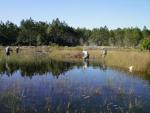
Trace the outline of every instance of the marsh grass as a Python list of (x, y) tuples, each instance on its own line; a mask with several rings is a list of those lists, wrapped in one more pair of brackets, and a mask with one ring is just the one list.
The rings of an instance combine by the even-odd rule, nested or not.
[[(49, 58), (62, 61), (81, 62), (82, 62), (82, 51), (83, 47), (79, 46), (75, 47), (71, 47), (49, 46), (44, 46), (34, 47), (31, 46), (27, 47), (21, 47), (21, 50), (19, 55), (18, 56), (15, 52), (15, 47), (13, 47), (13, 51), (14, 50), (11, 56), (10, 57), (6, 57), (4, 50), (5, 49), (1, 47), (0, 50), (0, 62), (8, 61), (11, 62), (28, 63), (35, 62), (36, 60), (39, 62), (43, 62), (44, 60)], [(140, 72), (145, 72), (150, 73), (150, 53), (146, 51), (143, 52), (137, 49), (124, 49), (120, 48), (116, 49), (108, 49), (108, 53), (106, 57), (107, 58), (102, 58), (102, 55), (100, 49), (85, 48), (87, 49), (90, 55), (90, 57), (89, 61), (92, 62), (103, 63), (105, 62), (107, 66), (113, 67), (116, 68), (121, 68), (128, 71), (128, 67), (130, 66), (134, 66), (133, 71)]]
[[(120, 68), (124, 69), (128, 71), (129, 66), (134, 66), (133, 71), (141, 72), (146, 71), (149, 73), (150, 73), (150, 53), (148, 52), (144, 52), (136, 50), (108, 50), (108, 54), (107, 54), (106, 58), (102, 58), (102, 56), (101, 51), (97, 49), (95, 50), (91, 50), (89, 49), (88, 51), (90, 55), (90, 61), (97, 62), (105, 62), (108, 66)], [(82, 61), (82, 51), (80, 50), (71, 50), (63, 49), (61, 50), (57, 50), (53, 51), (48, 55), (52, 58), (61, 60), (65, 60)]]
[(106, 58), (106, 62), (109, 66), (120, 67), (124, 68), (124, 69), (128, 70), (129, 65), (130, 66), (134, 66), (133, 70), (135, 71), (139, 71), (140, 72), (145, 71), (150, 72), (150, 53), (144, 52), (136, 52), (132, 51), (128, 52), (117, 51), (119, 52), (114, 51), (110, 51), (107, 57)]

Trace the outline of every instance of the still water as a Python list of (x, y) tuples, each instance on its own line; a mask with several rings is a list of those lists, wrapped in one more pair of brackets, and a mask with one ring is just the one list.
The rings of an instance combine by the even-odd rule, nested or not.
[(64, 62), (49, 60), (49, 61), (37, 63), (29, 64), (25, 64), (13, 63), (5, 62), (0, 64), (0, 113), (104, 113), (102, 112), (109, 113), (111, 112), (116, 113), (150, 113), (150, 75), (146, 74), (137, 74), (122, 70), (109, 67), (107, 67), (105, 63), (99, 64), (95, 64), (89, 63), (85, 61), (80, 63)]

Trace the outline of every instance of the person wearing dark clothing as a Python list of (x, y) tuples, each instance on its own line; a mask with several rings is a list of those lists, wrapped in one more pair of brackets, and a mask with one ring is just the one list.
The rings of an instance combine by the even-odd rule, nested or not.
[(18, 55), (19, 51), (19, 47), (16, 47), (16, 52)]
[(5, 48), (6, 55), (9, 56), (11, 51), (13, 50), (8, 46)]

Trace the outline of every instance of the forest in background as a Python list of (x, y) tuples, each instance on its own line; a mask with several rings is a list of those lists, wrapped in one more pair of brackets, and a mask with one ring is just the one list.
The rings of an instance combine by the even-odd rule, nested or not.
[(22, 45), (29, 46), (50, 45), (70, 46), (85, 45), (105, 46), (126, 47), (141, 47), (141, 48), (150, 50), (150, 31), (145, 25), (142, 30), (137, 27), (133, 28), (134, 27), (128, 28), (119, 28), (111, 30), (108, 29), (107, 26), (102, 27), (98, 28), (93, 28), (92, 30), (85, 28), (76, 28), (70, 27), (65, 21), (61, 22), (58, 18), (53, 20), (51, 23), (39, 21), (36, 21), (31, 18), (30, 19), (22, 20), (20, 23), (20, 27), (15, 24), (9, 21), (5, 23), (1, 21), (0, 24), (0, 45)]

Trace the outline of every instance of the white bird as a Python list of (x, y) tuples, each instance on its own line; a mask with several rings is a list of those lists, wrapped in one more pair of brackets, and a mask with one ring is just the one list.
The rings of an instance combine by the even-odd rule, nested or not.
[(128, 68), (130, 72), (132, 72), (134, 67), (135, 66), (129, 66)]

